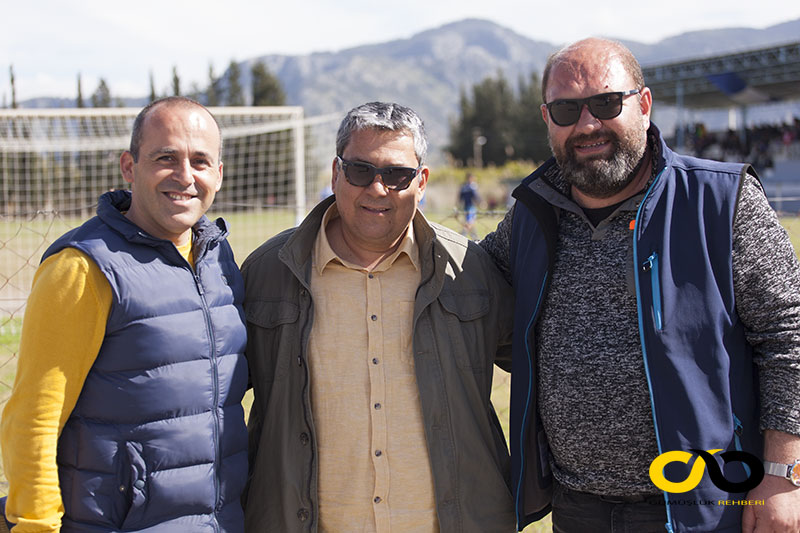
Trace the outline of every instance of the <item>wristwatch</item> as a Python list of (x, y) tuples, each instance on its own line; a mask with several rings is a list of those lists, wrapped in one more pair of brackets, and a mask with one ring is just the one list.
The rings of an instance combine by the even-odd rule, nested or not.
[(793, 463), (788, 464), (771, 462), (772, 461), (763, 461), (765, 473), (768, 474), (784, 478), (794, 485), (800, 487), (800, 459), (796, 459)]

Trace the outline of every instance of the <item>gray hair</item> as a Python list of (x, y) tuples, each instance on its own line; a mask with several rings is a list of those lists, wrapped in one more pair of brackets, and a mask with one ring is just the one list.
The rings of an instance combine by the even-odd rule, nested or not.
[(415, 154), (419, 165), (423, 164), (427, 151), (427, 140), (422, 120), (412, 109), (395, 103), (377, 102), (371, 102), (359, 106), (350, 110), (342, 121), (338, 130), (336, 142), (336, 154), (341, 157), (349, 142), (353, 133), (360, 130), (371, 129), (410, 133), (413, 138)]
[(152, 102), (143, 108), (137, 116), (134, 121), (129, 150), (132, 155), (134, 162), (138, 162), (140, 148), (143, 138), (143, 129), (144, 123), (148, 115), (158, 107), (165, 106), (176, 106), (197, 107), (206, 111), (213, 120), (216, 125), (219, 134), (220, 144), (220, 153), (217, 158), (221, 160), (222, 142), (222, 137), (220, 125), (217, 120), (206, 107), (194, 100), (183, 96), (170, 96), (164, 98), (158, 99)]

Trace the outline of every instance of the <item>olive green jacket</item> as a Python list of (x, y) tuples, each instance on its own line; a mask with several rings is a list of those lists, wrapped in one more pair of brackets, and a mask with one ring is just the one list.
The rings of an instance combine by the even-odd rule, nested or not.
[[(415, 366), (441, 532), (488, 532), (515, 531), (514, 511), (509, 485), (509, 456), (500, 425), (490, 402), (494, 361), (508, 369), (513, 305), (513, 293), (487, 254), (478, 246), (450, 230), (428, 222), (418, 211), (413, 222), (420, 253), (421, 279), (415, 302), (413, 340)], [(317, 446), (311, 402), (307, 350), (314, 312), (310, 289), (312, 251), (323, 214), (334, 198), (330, 198), (317, 205), (300, 226), (277, 235), (253, 252), (242, 265), (246, 289), (244, 305), (248, 329), (247, 355), (255, 397), (248, 424), (250, 464), (248, 486), (243, 497), (247, 531), (284, 533), (318, 531)]]

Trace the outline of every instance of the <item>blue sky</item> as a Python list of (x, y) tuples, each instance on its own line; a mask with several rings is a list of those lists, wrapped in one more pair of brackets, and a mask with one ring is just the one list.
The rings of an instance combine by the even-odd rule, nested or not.
[(725, 27), (764, 27), (800, 17), (800, 3), (795, 0), (760, 0), (756, 2), (721, 0), (674, 0), (667, 2), (599, 2), (591, 0), (549, 3), (560, 8), (544, 7), (541, 1), (483, 0), (410, 0), (388, 3), (360, 0), (317, 1), (177, 0), (6, 0), (2, 9), (4, 23), (0, 32), (0, 103), (10, 100), (9, 65), (14, 65), (18, 101), (38, 96), (75, 97), (77, 74), (81, 73), (84, 97), (95, 90), (100, 76), (109, 83), (112, 95), (141, 96), (149, 93), (149, 72), (153, 73), (157, 90), (164, 93), (170, 85), (172, 67), (176, 65), (185, 91), (193, 81), (205, 87), (209, 63), (219, 75), (233, 58), (238, 61), (269, 53), (302, 54), (317, 51), (335, 51), (359, 45), (409, 37), (415, 33), (469, 17), (489, 19), (530, 38), (560, 44), (595, 35), (628, 39), (651, 43), (685, 31)]

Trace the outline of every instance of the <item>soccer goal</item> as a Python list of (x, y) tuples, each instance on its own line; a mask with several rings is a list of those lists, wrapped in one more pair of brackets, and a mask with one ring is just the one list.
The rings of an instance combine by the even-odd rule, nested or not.
[[(99, 195), (111, 189), (129, 188), (119, 171), (119, 156), (129, 145), (133, 122), (140, 108), (116, 108), (112, 109), (46, 109), (0, 110), (0, 409), (4, 405), (13, 381), (23, 311), (34, 273), (43, 252), (57, 237), (93, 216)], [(224, 178), (209, 217), (223, 216), (231, 225), (230, 241), (239, 262), (270, 236), (297, 223), (319, 198), (319, 192), (330, 177), (330, 165), (335, 153), (335, 132), (343, 113), (308, 118), (300, 107), (220, 107), (210, 109), (222, 127)]]

